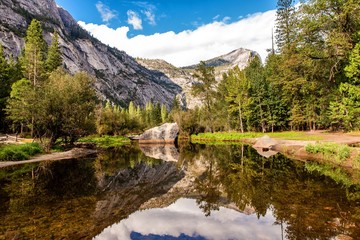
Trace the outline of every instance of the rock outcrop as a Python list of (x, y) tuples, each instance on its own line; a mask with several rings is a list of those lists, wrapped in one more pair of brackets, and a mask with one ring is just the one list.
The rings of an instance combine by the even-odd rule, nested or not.
[[(260, 57), (257, 52), (248, 49), (240, 48), (239, 48), (228, 53), (212, 59), (204, 61), (207, 66), (211, 66), (215, 68), (215, 76), (218, 81), (222, 79), (223, 74), (228, 72), (231, 68), (232, 69), (237, 66), (241, 70), (248, 66), (249, 62), (256, 56)], [(184, 67), (181, 69), (189, 70), (194, 69), (198, 66), (197, 65), (194, 65), (190, 66)]]
[[(171, 80), (182, 88), (182, 93), (177, 96), (178, 100), (180, 100), (180, 104), (185, 108), (193, 109), (197, 106), (201, 106), (202, 104), (201, 99), (191, 94), (191, 88), (198, 80), (192, 76), (197, 65), (187, 66), (189, 67), (178, 68), (167, 62), (163, 60), (157, 59), (146, 59), (138, 58), (136, 61), (145, 67), (150, 69), (154, 71), (158, 71), (165, 74)], [(222, 75), (237, 66), (241, 69), (244, 69), (249, 63), (251, 59), (259, 55), (255, 52), (247, 49), (240, 48), (233, 51), (227, 54), (205, 61), (206, 65), (209, 66), (215, 67), (215, 76), (218, 81), (222, 80)]]
[(126, 106), (131, 100), (137, 105), (143, 106), (149, 101), (165, 103), (169, 108), (175, 96), (181, 93), (182, 89), (164, 74), (158, 71), (150, 70), (137, 63), (135, 60), (124, 52), (108, 46), (102, 43), (93, 37), (86, 31), (82, 29), (67, 11), (57, 6), (54, 0), (0, 0), (0, 44), (3, 45), (5, 54), (11, 55), (15, 58), (19, 56), (24, 46), (24, 39), (28, 25), (33, 18), (40, 20), (43, 26), (45, 40), (50, 44), (53, 32), (57, 31), (59, 35), (59, 42), (64, 63), (64, 67), (72, 73), (80, 71), (85, 71), (96, 77), (95, 87), (102, 99), (107, 99), (122, 106)]
[(175, 143), (176, 140), (179, 132), (179, 128), (177, 124), (175, 123), (166, 123), (162, 125), (161, 126), (152, 128), (146, 131), (142, 134), (139, 137), (139, 142), (142, 143)]

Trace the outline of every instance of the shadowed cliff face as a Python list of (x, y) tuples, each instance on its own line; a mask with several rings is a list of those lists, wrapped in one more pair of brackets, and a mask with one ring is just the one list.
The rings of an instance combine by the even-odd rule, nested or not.
[(33, 17), (41, 21), (43, 25), (45, 40), (50, 44), (53, 31), (57, 31), (60, 37), (59, 41), (64, 62), (64, 66), (72, 73), (80, 71), (85, 71), (96, 77), (96, 89), (101, 97), (125, 106), (131, 101), (138, 105), (145, 105), (146, 102), (152, 100), (155, 102), (165, 103), (168, 107), (172, 102), (173, 98), (182, 91), (181, 87), (174, 83), (164, 74), (158, 71), (150, 70), (140, 65), (131, 57), (124, 52), (110, 47), (103, 44), (81, 28), (67, 11), (56, 6), (56, 3), (52, 0), (0, 0), (0, 44), (2, 44), (7, 55), (19, 56), (24, 44), (24, 38), (27, 27)]

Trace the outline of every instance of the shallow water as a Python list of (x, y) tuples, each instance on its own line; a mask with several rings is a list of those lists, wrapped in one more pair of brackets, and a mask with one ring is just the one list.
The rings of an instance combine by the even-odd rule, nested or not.
[[(342, 234), (360, 240), (360, 185), (356, 183), (360, 176), (352, 175), (334, 167), (290, 160), (278, 154), (267, 159), (260, 156), (249, 146), (213, 146), (185, 145), (178, 151), (174, 148), (149, 148), (143, 149), (146, 155), (136, 146), (107, 151), (90, 158), (31, 164), (8, 168), (0, 170), (0, 239), (105, 239), (279, 239), (332, 239)], [(162, 159), (155, 159), (148, 156), (155, 156)]]

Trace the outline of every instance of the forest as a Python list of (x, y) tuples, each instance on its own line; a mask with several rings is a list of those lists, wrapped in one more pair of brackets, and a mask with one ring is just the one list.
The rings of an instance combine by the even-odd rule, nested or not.
[(223, 76), (223, 80), (219, 84), (215, 81), (213, 68), (200, 64), (197, 69), (199, 83), (193, 89), (194, 94), (201, 95), (204, 107), (183, 113), (183, 119), (189, 119), (181, 128), (190, 133), (202, 131), (227, 131), (232, 130), (243, 131), (259, 131), (263, 132), (289, 130), (309, 130), (324, 129), (350, 131), (360, 129), (360, 25), (359, 2), (350, 0), (344, 1), (311, 0), (295, 5), (293, 0), (278, 0), (277, 15), (274, 43), (264, 64), (255, 56), (246, 68), (242, 70), (235, 68)]
[(175, 98), (171, 109), (160, 103), (148, 102), (145, 107), (136, 106), (131, 101), (126, 109), (109, 102), (99, 100), (94, 89), (94, 78), (86, 73), (80, 72), (73, 75), (69, 74), (62, 62), (57, 32), (54, 32), (50, 47), (44, 42), (41, 23), (37, 20), (32, 21), (26, 33), (25, 46), (19, 59), (6, 58), (0, 46), (0, 132), (10, 131), (41, 139), (48, 139), (50, 147), (59, 139), (72, 143), (80, 137), (93, 133), (115, 135), (124, 135), (130, 133), (138, 133), (147, 128), (169, 121), (177, 121), (183, 136), (201, 132), (231, 131), (248, 132), (268, 132), (290, 130), (311, 130), (324, 129), (348, 131), (360, 130), (360, 5), (357, 0), (310, 0), (296, 4), (291, 0), (278, 0), (273, 42), (267, 58), (263, 62), (256, 54), (245, 69), (235, 68), (224, 74), (220, 82), (216, 81), (214, 69), (201, 61), (193, 73), (196, 83), (192, 87), (192, 94), (201, 98), (202, 105), (194, 109), (183, 109)]

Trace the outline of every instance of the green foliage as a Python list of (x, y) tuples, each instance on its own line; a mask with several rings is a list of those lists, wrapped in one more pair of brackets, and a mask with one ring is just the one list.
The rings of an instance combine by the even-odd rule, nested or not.
[(130, 133), (138, 133), (142, 131), (146, 128), (150, 128), (158, 125), (162, 123), (161, 114), (161, 109), (160, 104), (154, 105), (151, 101), (146, 103), (146, 107), (142, 109), (140, 106), (135, 106), (134, 102), (130, 102), (128, 109), (122, 109), (118, 106), (114, 105), (114, 106), (109, 102), (106, 103), (105, 107), (99, 107), (96, 112), (96, 129), (98, 134), (103, 135), (124, 135)]
[(83, 137), (78, 140), (78, 142), (85, 142), (92, 143), (96, 143), (97, 146), (103, 148), (108, 148), (117, 147), (125, 145), (130, 144), (130, 139), (120, 136), (112, 136), (106, 135), (102, 136), (92, 135), (91, 136)]
[(5, 110), (8, 115), (8, 118), (15, 124), (21, 125), (25, 125), (31, 127), (33, 117), (37, 107), (36, 103), (37, 103), (35, 90), (32, 86), (30, 81), (26, 79), (21, 79), (13, 84), (11, 88), (10, 98), (7, 103), (7, 106)]
[(37, 143), (25, 143), (27, 144), (10, 145), (0, 146), (0, 161), (13, 161), (24, 160), (29, 159), (31, 155), (32, 156), (42, 152), (43, 151), (39, 144)]
[(48, 50), (48, 52), (46, 62), (46, 68), (48, 72), (51, 72), (55, 70), (62, 65), (62, 59), (59, 44), (58, 35), (56, 31), (53, 36), (52, 42)]
[(345, 68), (345, 73), (349, 80), (348, 82), (341, 83), (339, 87), (339, 93), (341, 94), (341, 98), (338, 101), (330, 102), (329, 115), (332, 121), (333, 126), (337, 128), (342, 128), (346, 130), (360, 129), (360, 69), (360, 43), (357, 43), (353, 50), (351, 51), (349, 64)]
[(5, 55), (4, 54), (2, 45), (0, 43), (0, 131), (9, 130), (7, 125), (5, 108), (8, 98), (10, 97), (11, 87), (14, 82), (21, 78), (21, 73), (20, 66), (10, 58), (10, 60), (5, 59)]
[(46, 54), (47, 46), (45, 41), (43, 38), (43, 32), (41, 24), (37, 19), (33, 19), (27, 30), (25, 41), (25, 47), (22, 55), (20, 59), (23, 71), (25, 77), (32, 82), (33, 86), (35, 86), (43, 80), (45, 72), (45, 66)]
[(278, 0), (277, 2), (276, 21), (276, 42), (279, 49), (282, 50), (289, 47), (294, 41), (294, 40), (296, 33), (296, 24), (297, 18), (296, 20), (295, 13), (294, 0)]
[(206, 127), (210, 128), (210, 131), (214, 131), (214, 121), (213, 106), (216, 95), (216, 82), (215, 78), (214, 67), (206, 66), (206, 62), (200, 62), (200, 64), (196, 67), (194, 75), (193, 75), (198, 82), (192, 86), (192, 94), (198, 97), (202, 100), (204, 107), (204, 118), (206, 121)]
[(347, 145), (332, 143), (319, 143), (315, 144), (310, 144), (306, 145), (305, 149), (307, 152), (315, 154), (320, 153), (328, 160), (332, 160), (336, 163), (340, 163), (346, 160), (350, 157), (350, 147)]
[(245, 75), (245, 72), (240, 70), (237, 66), (226, 75), (224, 75), (225, 89), (226, 87), (225, 99), (228, 105), (228, 110), (230, 114), (234, 113), (238, 115), (238, 123), (239, 129), (243, 134), (244, 130), (244, 122), (247, 117), (245, 113), (248, 113), (248, 107), (250, 102), (249, 95), (249, 83), (248, 79)]
[(72, 76), (60, 69), (51, 74), (48, 79), (40, 86), (34, 88), (28, 79), (23, 79), (13, 84), (11, 96), (8, 102), (7, 111), (9, 117), (14, 123), (27, 126), (33, 130), (35, 136), (50, 138), (50, 146), (54, 144), (57, 138), (62, 137), (73, 143), (79, 136), (84, 134), (93, 128), (93, 113), (96, 102), (96, 95), (92, 85), (94, 80), (85, 73), (78, 73)]

